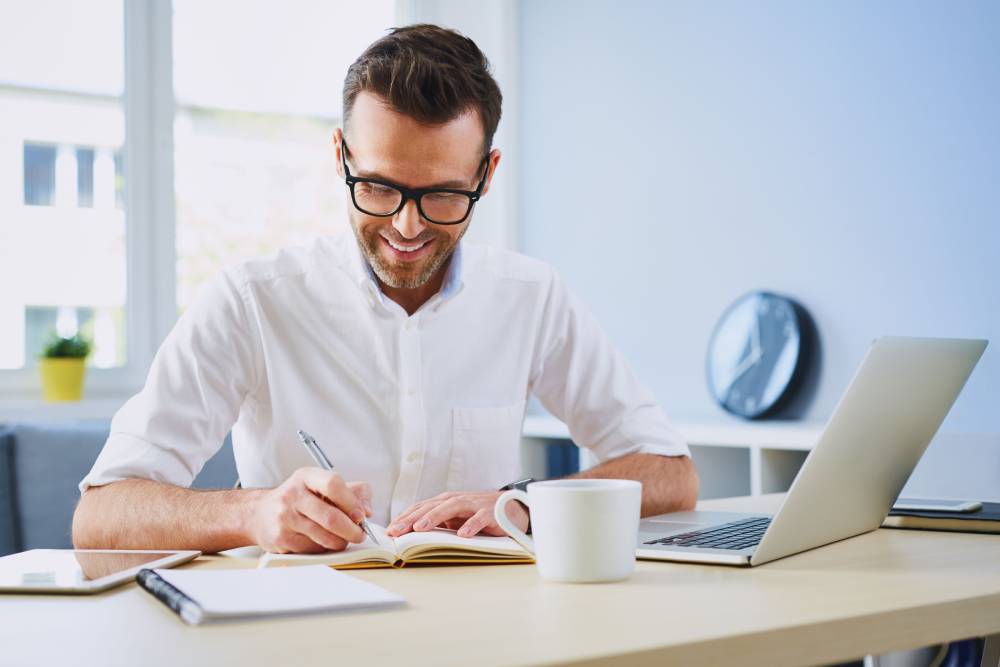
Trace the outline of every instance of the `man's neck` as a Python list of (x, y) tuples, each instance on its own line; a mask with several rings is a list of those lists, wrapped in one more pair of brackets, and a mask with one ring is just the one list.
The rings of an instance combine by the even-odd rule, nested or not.
[(453, 257), (449, 257), (429, 280), (419, 287), (410, 289), (389, 287), (376, 276), (380, 288), (384, 295), (399, 305), (411, 316), (427, 301), (440, 291)]

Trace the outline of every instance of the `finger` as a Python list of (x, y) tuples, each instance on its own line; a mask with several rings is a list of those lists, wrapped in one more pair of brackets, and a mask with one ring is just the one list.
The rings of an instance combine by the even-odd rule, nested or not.
[(457, 518), (463, 518), (471, 516), (475, 511), (468, 500), (462, 497), (454, 497), (439, 504), (425, 513), (413, 525), (414, 530), (421, 531), (429, 530), (450, 519)]
[(437, 495), (432, 498), (416, 503), (412, 505), (393, 520), (387, 528), (387, 533), (393, 536), (397, 536), (408, 532), (412, 529), (413, 523), (428, 511), (445, 501), (463, 495), (459, 492), (449, 491)]
[(341, 509), (344, 513), (349, 515), (355, 522), (360, 522), (364, 517), (364, 511), (359, 505), (357, 498), (338, 473), (317, 468), (306, 468), (303, 472), (303, 482), (308, 489), (324, 498)]
[(364, 531), (346, 515), (343, 511), (311, 493), (304, 492), (296, 503), (295, 509), (334, 537), (356, 543), (364, 542), (365, 537)]
[(414, 521), (440, 502), (436, 500), (427, 500), (413, 505), (393, 520), (387, 530), (390, 535), (397, 535), (402, 534), (411, 530)]
[(401, 513), (393, 522), (408, 518), (414, 513), (422, 509), (426, 510), (427, 506), (434, 506), (444, 501), (462, 494), (454, 492), (444, 492), (433, 497), (415, 503)]
[(491, 526), (491, 524), (495, 524), (494, 516), (491, 508), (481, 508), (458, 529), (457, 534), (461, 537), (470, 537)]
[(340, 551), (346, 547), (347, 542), (338, 536), (331, 533), (315, 522), (306, 516), (300, 513), (295, 513), (289, 520), (289, 526), (291, 529), (315, 543), (322, 546), (325, 550)]
[(321, 553), (328, 550), (324, 546), (317, 544), (302, 534), (289, 530), (287, 535), (282, 538), (280, 546), (277, 546), (271, 550), (277, 553)]
[(408, 530), (416, 530), (416, 524), (420, 522), (424, 516), (433, 511), (445, 503), (453, 501), (449, 500), (443, 500), (433, 499), (423, 503), (406, 517), (402, 522), (404, 532)]
[(371, 486), (366, 482), (349, 482), (348, 486), (360, 502), (365, 512), (366, 516), (370, 516), (373, 514), (372, 503), (372, 493)]

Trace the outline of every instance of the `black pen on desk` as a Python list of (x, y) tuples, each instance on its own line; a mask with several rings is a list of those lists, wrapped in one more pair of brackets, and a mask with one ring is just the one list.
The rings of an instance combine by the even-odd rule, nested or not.
[[(301, 429), (297, 431), (299, 439), (306, 448), (318, 466), (328, 471), (334, 471), (334, 466), (325, 455), (314, 438)], [(378, 542), (368, 524), (367, 520), (363, 518), (359, 525), (370, 539), (378, 545)]]

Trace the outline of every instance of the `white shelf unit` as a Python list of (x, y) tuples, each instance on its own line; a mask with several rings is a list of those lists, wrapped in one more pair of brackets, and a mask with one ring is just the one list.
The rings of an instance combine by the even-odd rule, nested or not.
[[(672, 422), (688, 442), (700, 476), (702, 499), (747, 495), (757, 495), (786, 491), (822, 432), (823, 424), (812, 422)], [(526, 475), (542, 477), (546, 474), (544, 444), (571, 441), (568, 429), (562, 422), (550, 416), (528, 416), (524, 423), (522, 453)], [(591, 467), (596, 462), (586, 450), (580, 449), (581, 468)]]

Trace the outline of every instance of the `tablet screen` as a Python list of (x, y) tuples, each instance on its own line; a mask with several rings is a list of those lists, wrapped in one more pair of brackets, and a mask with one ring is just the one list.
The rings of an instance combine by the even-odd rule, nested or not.
[(177, 552), (131, 552), (52, 550), (33, 550), (0, 558), (0, 587), (30, 587), (35, 586), (48, 588), (59, 587), (74, 588), (84, 583), (152, 562), (169, 556)]

